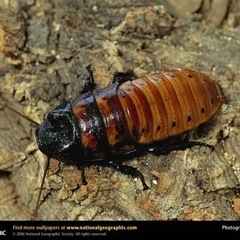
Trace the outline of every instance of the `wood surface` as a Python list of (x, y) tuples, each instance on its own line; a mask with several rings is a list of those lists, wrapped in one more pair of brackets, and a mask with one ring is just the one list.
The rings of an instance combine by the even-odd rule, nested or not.
[[(0, 1), (0, 103), (8, 105), (24, 113), (39, 123), (45, 119), (48, 113), (64, 99), (69, 100), (74, 98), (83, 86), (88, 76), (86, 67), (91, 64), (98, 90), (111, 83), (114, 73), (133, 70), (136, 75), (141, 76), (156, 72), (187, 68), (204, 73), (219, 82), (226, 96), (226, 100), (218, 114), (210, 121), (201, 126), (190, 134), (189, 138), (215, 145), (215, 150), (197, 146), (183, 151), (174, 151), (166, 155), (156, 156), (146, 153), (125, 163), (136, 168), (142, 172), (150, 189), (143, 192), (141, 181), (106, 167), (92, 166), (85, 169), (88, 186), (81, 185), (81, 175), (75, 166), (66, 165), (52, 159), (45, 182), (41, 202), (38, 213), (38, 219), (45, 220), (227, 220), (237, 220), (240, 216), (240, 199), (239, 194), (240, 172), (240, 139), (239, 134), (240, 118), (239, 103), (240, 81), (240, 63), (239, 59), (240, 39), (240, 1), (195, 0), (191, 1), (154, 0), (148, 1), (105, 0), (101, 1), (28, 0), (24, 1)], [(35, 208), (44, 168), (47, 158), (37, 148), (34, 133), (35, 126), (6, 109), (0, 107), (0, 220), (31, 220)]]

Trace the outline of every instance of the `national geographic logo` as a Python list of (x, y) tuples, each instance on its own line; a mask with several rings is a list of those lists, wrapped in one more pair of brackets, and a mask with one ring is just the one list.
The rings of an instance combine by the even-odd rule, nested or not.
[(6, 236), (6, 230), (0, 230), (0, 236)]

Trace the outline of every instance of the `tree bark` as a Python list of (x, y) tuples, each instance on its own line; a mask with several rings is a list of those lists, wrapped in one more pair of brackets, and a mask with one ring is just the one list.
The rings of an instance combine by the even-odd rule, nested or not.
[[(57, 0), (53, 1), (13, 1), (0, 2), (0, 49), (1, 53), (0, 70), (0, 103), (5, 104), (24, 113), (32, 119), (40, 123), (45, 119), (48, 113), (64, 99), (69, 100), (74, 98), (82, 88), (88, 76), (86, 66), (91, 64), (95, 81), (98, 89), (111, 84), (114, 73), (133, 70), (136, 75), (141, 76), (155, 72), (187, 68), (202, 72), (219, 81), (226, 96), (226, 101), (217, 115), (211, 120), (193, 132), (189, 138), (215, 145), (215, 150), (197, 146), (183, 151), (174, 151), (166, 155), (156, 156), (146, 153), (125, 163), (135, 167), (141, 171), (151, 189), (143, 191), (140, 180), (123, 174), (107, 167), (93, 165), (85, 169), (88, 185), (81, 185), (81, 174), (77, 167), (64, 164), (52, 159), (44, 185), (37, 219), (48, 220), (188, 220), (239, 220), (240, 210), (238, 189), (240, 180), (239, 93), (240, 89), (239, 32), (240, 23), (238, 11), (240, 6), (236, 1), (227, 1), (217, 7), (222, 10), (215, 13), (217, 1), (195, 1), (195, 4), (182, 5), (180, 1), (146, 1), (76, 1)], [(44, 169), (47, 157), (38, 150), (34, 134), (34, 125), (5, 108), (0, 107), (0, 220), (27, 220), (32, 218), (35, 209)]]

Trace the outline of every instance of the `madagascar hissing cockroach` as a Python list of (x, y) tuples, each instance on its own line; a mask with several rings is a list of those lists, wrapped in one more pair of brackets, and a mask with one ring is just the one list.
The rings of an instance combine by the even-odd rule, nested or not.
[(76, 165), (82, 172), (82, 181), (85, 185), (84, 167), (94, 164), (103, 164), (135, 177), (140, 177), (144, 189), (148, 188), (141, 173), (134, 168), (122, 164), (124, 156), (144, 150), (159, 154), (167, 153), (172, 150), (185, 149), (194, 145), (211, 146), (201, 142), (185, 140), (169, 143), (165, 140), (194, 129), (214, 116), (221, 106), (224, 100), (224, 95), (222, 89), (218, 83), (201, 73), (190, 70), (178, 70), (157, 73), (147, 76), (137, 78), (130, 72), (116, 74), (112, 85), (97, 91), (93, 90), (95, 86), (92, 74), (89, 67), (90, 76), (83, 89), (74, 100), (62, 103), (49, 113), (46, 120), (37, 127), (36, 132), (37, 143), (40, 151), (49, 157), (70, 164)]

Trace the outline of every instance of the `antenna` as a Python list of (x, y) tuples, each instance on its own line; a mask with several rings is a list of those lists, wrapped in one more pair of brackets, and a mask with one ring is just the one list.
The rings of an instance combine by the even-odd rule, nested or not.
[(40, 201), (40, 200), (42, 192), (43, 187), (47, 172), (48, 169), (50, 164), (50, 157), (48, 157), (47, 160), (44, 170), (43, 176), (41, 184), (40, 189), (38, 196), (38, 197), (36, 205), (33, 216), (33, 219), (31, 219), (35, 221), (37, 218), (37, 214), (40, 204), (39, 205)]
[(22, 117), (23, 118), (37, 126), (41, 125), (40, 124), (33, 120), (31, 118), (24, 114), (5, 104), (1, 104), (0, 102), (0, 106), (2, 106), (2, 107), (7, 109)]
[[(48, 157), (47, 160), (43, 175), (43, 176), (40, 188), (36, 205), (33, 216), (32, 220), (36, 220), (37, 216), (37, 214), (39, 207), (40, 200), (44, 183), (46, 177), (47, 171), (49, 167), (50, 161), (50, 157)], [(24, 114), (5, 104), (0, 103), (0, 106), (9, 110), (21, 117), (32, 123), (36, 126), (39, 126), (40, 124), (33, 120), (31, 118)]]

